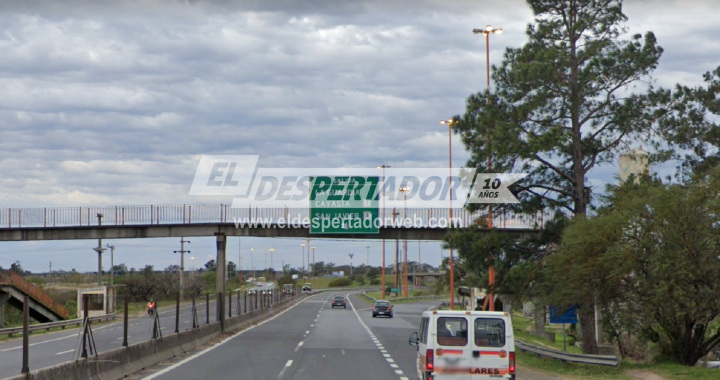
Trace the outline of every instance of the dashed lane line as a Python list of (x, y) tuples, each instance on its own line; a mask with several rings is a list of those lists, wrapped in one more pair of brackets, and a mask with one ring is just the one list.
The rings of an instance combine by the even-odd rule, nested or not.
[[(376, 345), (378, 349), (389, 364), (394, 372), (398, 375), (403, 375), (403, 371), (399, 369), (395, 369), (399, 367), (394, 363), (394, 361), (384, 348), (380, 342), (374, 334), (361, 318), (357, 310), (352, 302), (349, 298), (349, 293), (346, 297), (350, 305), (358, 320), (365, 329), (373, 341)], [(408, 377), (401, 376), (399, 380), (408, 380)]]
[(165, 368), (142, 379), (144, 380), (150, 380), (162, 375), (175, 369), (217, 348), (223, 345), (229, 341), (255, 328), (273, 320), (291, 310), (311, 297), (309, 297), (304, 299), (292, 306), (270, 318), (246, 329), (242, 330), (235, 334), (223, 340), (217, 344), (184, 359), (179, 362)]
[(282, 377), (289, 367), (292, 365), (293, 361), (294, 360), (288, 360), (288, 361), (281, 371), (279, 375), (278, 374), (278, 378)]

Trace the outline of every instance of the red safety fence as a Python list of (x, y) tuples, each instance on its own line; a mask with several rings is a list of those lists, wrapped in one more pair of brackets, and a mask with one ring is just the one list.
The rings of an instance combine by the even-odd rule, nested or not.
[(53, 300), (51, 297), (40, 288), (33, 284), (14, 272), (10, 271), (0, 271), (0, 284), (12, 286), (16, 288), (21, 292), (50, 309), (56, 314), (66, 320), (69, 316), (69, 311), (62, 305)]

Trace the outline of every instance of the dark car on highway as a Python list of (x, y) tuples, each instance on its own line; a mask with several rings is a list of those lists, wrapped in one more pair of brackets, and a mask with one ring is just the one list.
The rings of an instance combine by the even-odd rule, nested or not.
[(372, 307), (372, 313), (373, 319), (379, 315), (383, 315), (387, 316), (392, 319), (393, 315), (393, 306), (387, 301), (376, 301)]
[(333, 297), (332, 304), (332, 308), (335, 308), (336, 306), (340, 307), (347, 308), (347, 301), (344, 296), (340, 295), (337, 295)]

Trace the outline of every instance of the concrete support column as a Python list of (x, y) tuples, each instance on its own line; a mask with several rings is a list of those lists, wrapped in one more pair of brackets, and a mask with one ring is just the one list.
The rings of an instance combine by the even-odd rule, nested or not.
[(5, 305), (9, 299), (11, 294), (7, 293), (0, 292), (0, 328), (4, 328), (4, 311)]
[(225, 303), (222, 301), (226, 291), (226, 273), (227, 269), (226, 258), (226, 251), (227, 239), (225, 234), (221, 233), (216, 233), (217, 258), (216, 261), (217, 265), (216, 274), (216, 291), (221, 294), (218, 300), (218, 307), (219, 319), (222, 323), (225, 318)]

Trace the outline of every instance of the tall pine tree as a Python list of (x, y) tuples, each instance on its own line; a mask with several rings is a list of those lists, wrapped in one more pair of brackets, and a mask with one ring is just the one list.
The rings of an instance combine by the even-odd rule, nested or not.
[[(591, 193), (587, 181), (587, 173), (598, 165), (612, 161), (628, 142), (640, 137), (644, 141), (659, 144), (660, 139), (653, 139), (652, 98), (645, 87), (635, 93), (635, 85), (645, 86), (662, 53), (652, 32), (626, 38), (627, 31), (623, 24), (627, 19), (622, 10), (622, 0), (527, 0), (535, 15), (535, 21), (527, 27), (528, 42), (522, 48), (507, 48), (500, 67), (493, 67), (494, 91), (469, 96), (465, 113), (455, 127), (472, 155), (467, 165), (484, 170), (489, 157), (492, 161), (492, 172), (524, 172), (530, 174), (514, 187), (525, 209), (554, 208), (566, 210), (575, 217), (584, 218), (591, 200)], [(583, 330), (583, 348), (585, 353), (596, 353), (594, 303), (580, 304), (580, 317)]]

